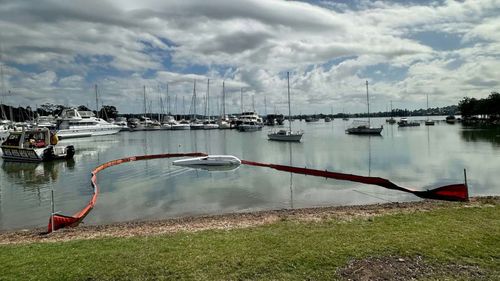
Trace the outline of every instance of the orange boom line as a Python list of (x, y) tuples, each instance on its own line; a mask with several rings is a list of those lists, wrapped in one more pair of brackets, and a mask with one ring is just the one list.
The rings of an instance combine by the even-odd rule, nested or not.
[[(86, 207), (72, 216), (63, 215), (59, 214), (53, 214), (49, 219), (48, 229), (47, 234), (55, 230), (67, 227), (74, 227), (78, 225), (88, 214), (92, 210), (95, 205), (99, 191), (96, 175), (101, 171), (112, 166), (113, 166), (133, 161), (147, 160), (163, 158), (186, 157), (198, 157), (205, 156), (208, 154), (202, 153), (175, 153), (171, 154), (162, 154), (150, 155), (134, 156), (110, 161), (103, 164), (95, 168), (91, 173), (91, 182), (93, 190), (93, 195)], [(54, 225), (52, 228), (52, 221)]]
[[(468, 201), (468, 188), (466, 183), (448, 185), (429, 190), (422, 191), (401, 187), (393, 183), (386, 179), (378, 177), (369, 177), (319, 170), (289, 166), (263, 163), (243, 160), (240, 162), (245, 165), (271, 168), (276, 170), (299, 174), (343, 180), (351, 181), (366, 184), (376, 185), (390, 189), (402, 191), (411, 193), (421, 198), (454, 201)], [(53, 214), (49, 220), (48, 233), (52, 232), (52, 220), (54, 223), (54, 230), (66, 227), (70, 227), (77, 226), (93, 208), (96, 202), (98, 194), (98, 188), (96, 176), (99, 172), (109, 167), (132, 161), (149, 160), (163, 158), (186, 157), (195, 157), (208, 156), (204, 153), (195, 152), (193, 153), (185, 153), (163, 154), (135, 156), (109, 161), (95, 168), (92, 172), (91, 181), (94, 193), (90, 201), (86, 207), (72, 216), (68, 216), (57, 214)]]

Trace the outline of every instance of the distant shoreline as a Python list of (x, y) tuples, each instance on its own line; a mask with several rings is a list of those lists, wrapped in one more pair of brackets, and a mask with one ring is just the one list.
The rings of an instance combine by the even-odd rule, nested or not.
[(465, 208), (488, 204), (500, 204), (500, 196), (472, 197), (469, 202), (450, 202), (431, 200), (426, 200), (414, 202), (390, 203), (366, 205), (324, 207), (318, 207), (298, 209), (288, 209), (252, 212), (246, 213), (233, 213), (217, 215), (182, 217), (178, 218), (148, 221), (138, 221), (117, 223), (101, 225), (86, 225), (82, 224), (78, 227), (63, 229), (48, 235), (40, 235), (47, 228), (36, 228), (27, 230), (5, 231), (0, 232), (0, 245), (46, 242), (58, 242), (85, 239), (94, 239), (112, 237), (139, 237), (171, 234), (181, 232), (196, 232), (206, 230), (224, 230), (246, 228), (266, 225), (285, 220), (315, 222), (327, 220), (350, 221), (356, 219), (370, 219), (377, 216), (421, 212), (443, 208)]

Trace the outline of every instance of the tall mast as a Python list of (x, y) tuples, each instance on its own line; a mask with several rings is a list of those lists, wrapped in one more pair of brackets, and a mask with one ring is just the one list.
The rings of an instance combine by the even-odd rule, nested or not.
[(240, 89), (240, 99), (241, 113), (243, 113), (243, 92), (241, 87)]
[(97, 118), (99, 118), (99, 114), (98, 101), (98, 95), (97, 84), (95, 84), (95, 89), (96, 105), (96, 112)]
[(290, 132), (292, 131), (291, 126), (291, 121), (292, 123), (291, 117), (291, 113), (290, 96), (290, 89), (289, 76), (289, 72), (287, 72), (287, 81), (288, 97), (288, 101), (289, 117), (289, 128)]
[(194, 80), (193, 95), (193, 121), (196, 117), (196, 113), (197, 115), (196, 110), (196, 80)]
[(210, 108), (209, 91), (210, 83), (210, 79), (207, 79), (207, 102), (206, 100), (207, 104), (207, 111), (208, 119), (210, 122)]
[(427, 121), (429, 119), (428, 116), (429, 116), (429, 112), (428, 97), (428, 92), (426, 95), (427, 111), (426, 109)]
[(255, 111), (255, 101), (254, 97), (256, 96), (252, 95), (252, 108), (254, 113)]
[(147, 114), (147, 109), (146, 100), (146, 96), (145, 85), (143, 85), (143, 90), (144, 106), (144, 115), (146, 118)]
[(223, 81), (223, 102), (222, 109), (223, 113), (223, 117), (224, 119), (226, 114), (225, 111), (225, 81)]
[(368, 86), (368, 82), (366, 79), (366, 85), (367, 99), (368, 115), (368, 124), (370, 128), (370, 106), (369, 99)]
[(390, 101), (391, 111), (391, 119), (393, 116), (393, 111), (392, 100)]
[(264, 100), (265, 110), (265, 114), (267, 117), (267, 99), (265, 95)]
[(168, 83), (166, 85), (166, 89), (167, 105), (167, 110), (169, 116), (171, 114), (170, 101), (169, 92)]

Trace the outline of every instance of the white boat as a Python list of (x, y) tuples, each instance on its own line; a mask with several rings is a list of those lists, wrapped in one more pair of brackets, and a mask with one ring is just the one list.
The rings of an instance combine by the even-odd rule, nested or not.
[(119, 126), (121, 131), (128, 131), (129, 129), (128, 125), (127, 124), (127, 119), (124, 117), (117, 117), (116, 120), (113, 121), (113, 124)]
[(190, 125), (190, 129), (193, 130), (200, 130), (204, 129), (204, 125), (203, 122), (202, 122), (198, 120), (194, 120)]
[(382, 130), (384, 130), (382, 124), (379, 128), (371, 127), (370, 116), (369, 98), (368, 85), (368, 81), (366, 81), (367, 102), (368, 114), (368, 120), (367, 122), (363, 122), (357, 121), (353, 122), (350, 128), (346, 129), (346, 133), (350, 134), (367, 135), (380, 135)]
[(214, 121), (205, 121), (203, 124), (203, 129), (205, 130), (218, 129), (219, 127), (219, 125)]
[(65, 109), (60, 118), (57, 119), (57, 124), (56, 128), (59, 139), (68, 138), (85, 137), (115, 134), (121, 130), (121, 127), (109, 123), (103, 119), (94, 117), (94, 113), (90, 111), (79, 111), (75, 109)]
[(71, 145), (67, 146), (57, 145), (58, 140), (57, 136), (52, 134), (47, 128), (38, 128), (36, 129), (18, 131), (12, 131), (7, 138), (7, 139), (1, 143), (2, 157), (7, 160), (22, 161), (33, 162), (48, 161), (58, 159), (71, 159), (75, 153), (75, 148)]
[(230, 166), (232, 167), (241, 165), (241, 160), (234, 156), (230, 155), (207, 155), (209, 156), (198, 157), (173, 161), (173, 165), (179, 166), (198, 167), (211, 167)]
[(261, 125), (254, 121), (246, 121), (242, 123), (237, 127), (239, 131), (244, 132), (250, 132), (257, 131), (262, 129), (262, 125)]
[(182, 120), (179, 122), (171, 125), (171, 130), (190, 130), (191, 128), (189, 122), (184, 120)]
[(289, 130), (280, 130), (271, 132), (267, 135), (269, 140), (282, 141), (289, 141), (300, 142), (301, 139), (303, 135), (303, 131), (295, 131), (297, 132), (292, 131), (292, 121), (291, 114), (290, 95), (289, 74), (289, 72), (287, 72), (288, 94), (288, 100), (289, 116), (288, 120), (289, 124)]

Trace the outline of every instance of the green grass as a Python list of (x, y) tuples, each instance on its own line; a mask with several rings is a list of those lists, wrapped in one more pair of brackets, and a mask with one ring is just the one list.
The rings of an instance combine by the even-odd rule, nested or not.
[(345, 265), (350, 259), (386, 255), (413, 256), (420, 255), (433, 264), (458, 264), (478, 266), (491, 276), (500, 276), (500, 206), (493, 207), (447, 208), (411, 214), (388, 215), (367, 220), (363, 219), (345, 222), (335, 220), (316, 222), (281, 221), (270, 225), (252, 228), (223, 231), (216, 230), (149, 237), (123, 238), (113, 238), (64, 242), (0, 246), (0, 280), (159, 280), (168, 279), (227, 280), (256, 279), (273, 280), (336, 279), (336, 269)]

